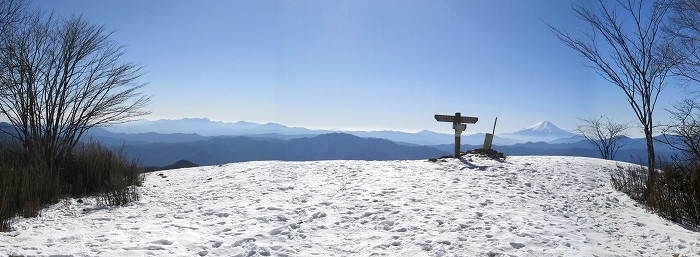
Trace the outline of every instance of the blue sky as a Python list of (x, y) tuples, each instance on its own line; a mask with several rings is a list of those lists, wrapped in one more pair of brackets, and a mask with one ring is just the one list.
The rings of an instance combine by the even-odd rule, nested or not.
[[(557, 40), (544, 21), (574, 32), (589, 29), (572, 15), (569, 1), (556, 0), (510, 1), (161, 1), (56, 1), (42, 0), (33, 3), (62, 15), (82, 14), (85, 18), (114, 32), (111, 38), (125, 46), (127, 53), (122, 60), (143, 65), (145, 73), (141, 80), (149, 83), (144, 92), (153, 96), (148, 119), (206, 118), (222, 121), (274, 122), (292, 126), (329, 129), (418, 131), (424, 129), (451, 133), (451, 124), (435, 122), (433, 114), (453, 114), (458, 111), (467, 116), (477, 116), (481, 121), (468, 127), (466, 134), (490, 131), (494, 118), (499, 117), (497, 132), (511, 132), (546, 119), (565, 129), (574, 129), (577, 118), (605, 114), (619, 121), (638, 123), (622, 92), (602, 79), (592, 70), (585, 67), (583, 58)], [(656, 121), (663, 121), (667, 115), (664, 109), (679, 100), (683, 90), (670, 84), (659, 101)], [(635, 127), (630, 134), (641, 135)]]

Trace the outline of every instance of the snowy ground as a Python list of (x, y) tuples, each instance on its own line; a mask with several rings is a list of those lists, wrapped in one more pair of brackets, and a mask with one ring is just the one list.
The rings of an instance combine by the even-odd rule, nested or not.
[(420, 161), (367, 162), (363, 161), (279, 162), (253, 162), (167, 171), (149, 174), (142, 190), (142, 200), (123, 207), (98, 207), (92, 199), (84, 199), (84, 204), (71, 199), (50, 207), (38, 218), (16, 220), (14, 232), (0, 233), (0, 255), (76, 255), (141, 256), (145, 255), (210, 256), (367, 256), (375, 255), (408, 256), (668, 256), (677, 253), (687, 256), (700, 256), (700, 233), (688, 230), (647, 212), (621, 193), (611, 190), (608, 173), (616, 171), (616, 163), (596, 159), (569, 157), (509, 157), (505, 163), (471, 156), (471, 161), (452, 160), (440, 163)]

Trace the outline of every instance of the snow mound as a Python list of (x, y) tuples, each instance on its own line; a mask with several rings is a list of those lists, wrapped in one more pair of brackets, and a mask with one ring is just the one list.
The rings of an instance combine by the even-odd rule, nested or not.
[(372, 255), (409, 256), (584, 256), (641, 256), (700, 255), (700, 235), (649, 213), (609, 186), (609, 172), (616, 172), (619, 163), (595, 159), (572, 157), (509, 157), (506, 161), (470, 156), (461, 160), (433, 163), (425, 161), (391, 161), (253, 162), (165, 171), (148, 174), (142, 190), (142, 200), (123, 207), (99, 207), (93, 199), (84, 199), (82, 204), (72, 198), (49, 207), (39, 218), (19, 219), (14, 225), (16, 231), (0, 234), (0, 255), (77, 255), (142, 256), (146, 255), (205, 256), (368, 256)]

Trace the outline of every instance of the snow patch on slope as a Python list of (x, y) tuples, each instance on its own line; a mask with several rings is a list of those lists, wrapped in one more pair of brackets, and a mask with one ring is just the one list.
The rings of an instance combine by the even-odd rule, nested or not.
[(414, 256), (492, 256), (509, 255), (522, 256), (643, 255), (647, 256), (700, 255), (700, 235), (648, 213), (625, 195), (612, 189), (609, 184), (609, 172), (617, 172), (616, 162), (578, 157), (509, 157), (505, 163), (469, 155), (468, 159), (434, 163), (423, 161), (368, 162), (364, 161), (281, 162), (253, 162), (175, 170), (148, 174), (141, 200), (123, 207), (98, 207), (92, 198), (80, 204), (73, 199), (48, 207), (39, 218), (17, 219), (14, 232), (0, 233), (0, 255), (102, 255), (135, 256), (151, 255), (204, 256), (367, 256), (371, 255)]

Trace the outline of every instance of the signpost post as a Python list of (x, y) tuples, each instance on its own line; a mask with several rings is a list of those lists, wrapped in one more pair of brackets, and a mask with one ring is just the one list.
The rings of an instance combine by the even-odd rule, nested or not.
[(434, 116), (437, 121), (442, 122), (453, 122), (453, 129), (455, 129), (455, 146), (454, 150), (455, 152), (454, 157), (459, 159), (460, 155), (461, 133), (466, 130), (466, 124), (462, 124), (465, 123), (473, 124), (478, 121), (478, 117), (461, 117), (461, 113), (457, 112), (454, 116), (448, 115), (439, 115), (437, 114)]

